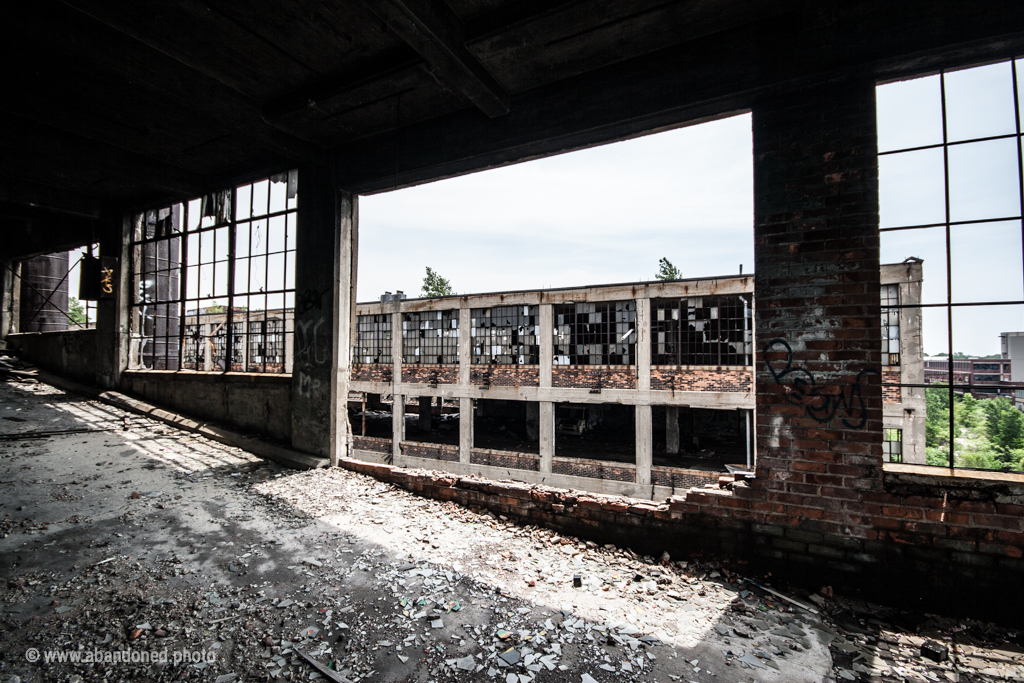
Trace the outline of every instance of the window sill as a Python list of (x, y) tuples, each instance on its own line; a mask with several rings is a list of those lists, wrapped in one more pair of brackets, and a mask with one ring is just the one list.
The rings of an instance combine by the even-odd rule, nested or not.
[(1024, 473), (991, 471), (933, 466), (908, 464), (883, 463), (883, 472), (887, 475), (914, 475), (960, 481), (1011, 482), (1024, 484)]

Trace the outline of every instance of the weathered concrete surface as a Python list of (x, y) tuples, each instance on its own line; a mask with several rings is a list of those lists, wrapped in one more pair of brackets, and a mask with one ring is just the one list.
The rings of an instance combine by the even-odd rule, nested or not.
[(286, 443), (291, 440), (291, 377), (284, 375), (245, 373), (216, 373), (141, 371), (125, 371), (121, 377), (121, 389), (152, 401), (170, 409), (180, 411), (199, 419), (212, 420), (237, 427), (249, 433), (262, 434)]
[(90, 383), (94, 381), (96, 362), (96, 330), (92, 329), (11, 334), (7, 338), (8, 348), (16, 350), (22, 359), (57, 373)]
[[(623, 550), (599, 547), (533, 527), (522, 527), (448, 503), (430, 501), (343, 469), (285, 472), (242, 451), (97, 403), (76, 399), (45, 385), (0, 385), (0, 417), (18, 417), (25, 422), (0, 420), (0, 433), (41, 429), (93, 428), (107, 431), (0, 443), (0, 625), (0, 677), (15, 674), (25, 681), (58, 680), (211, 680), (237, 673), (237, 680), (308, 679), (311, 669), (291, 652), (300, 645), (323, 661), (334, 660), (350, 681), (495, 680), (580, 681), (586, 673), (598, 681), (653, 680), (817, 682), (834, 678), (825, 636), (810, 614), (768, 608), (753, 593), (741, 600), (736, 587), (717, 572), (647, 563)], [(76, 649), (163, 649), (213, 653), (217, 660), (204, 666), (126, 664), (97, 666), (26, 662), (26, 649)], [(501, 666), (497, 655), (513, 645), (524, 659), (534, 649), (555, 667)], [(781, 621), (805, 634), (781, 636)], [(311, 626), (320, 630), (312, 639), (301, 636)]]

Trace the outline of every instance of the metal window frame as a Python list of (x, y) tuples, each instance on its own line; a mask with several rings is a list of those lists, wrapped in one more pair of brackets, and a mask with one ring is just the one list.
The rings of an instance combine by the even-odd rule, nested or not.
[[(950, 409), (948, 427), (949, 438), (948, 469), (957, 469), (955, 462), (955, 412), (953, 408), (957, 387), (962, 390), (970, 385), (956, 384), (956, 362), (953, 357), (954, 341), (953, 311), (959, 307), (1024, 305), (1024, 300), (954, 302), (952, 291), (952, 249), (951, 230), (954, 226), (1019, 221), (1024, 251), (1024, 156), (1021, 120), (1021, 110), (1017, 62), (1021, 57), (1010, 59), (1014, 114), (1015, 132), (1001, 135), (950, 141), (948, 135), (946, 75), (964, 68), (939, 70), (942, 142), (931, 145), (894, 149), (876, 153), (879, 157), (931, 149), (943, 149), (944, 212), (945, 220), (939, 223), (909, 225), (880, 228), (880, 233), (931, 228), (944, 228), (945, 243), (946, 291), (946, 302), (927, 304), (899, 304), (892, 308), (942, 308), (946, 310), (947, 324), (947, 357), (948, 377), (946, 385)], [(953, 221), (951, 215), (949, 149), (956, 146), (991, 141), (1001, 139), (1016, 139), (1018, 202), (1019, 211), (1017, 215), (995, 218)], [(942, 388), (942, 385), (910, 383), (886, 383), (883, 377), (883, 386), (905, 388), (923, 388), (927, 391)]]
[[(133, 213), (130, 245), (130, 276), (135, 289), (130, 303), (132, 340), (147, 338), (139, 329), (143, 308), (148, 305), (178, 308), (178, 327), (173, 335), (165, 329), (163, 362), (166, 369), (181, 370), (192, 364), (190, 357), (194, 351), (196, 371), (206, 371), (204, 344), (211, 344), (212, 366), (223, 356), (223, 367), (210, 367), (210, 372), (236, 371), (284, 374), (288, 370), (287, 337), (295, 332), (287, 330), (288, 312), (294, 310), (294, 282), (296, 239), (289, 239), (292, 231), (297, 230), (297, 169), (283, 172), (165, 206)], [(251, 247), (243, 258), (247, 267), (255, 259), (264, 259), (264, 288), (254, 292), (250, 269), (243, 287), (238, 287), (238, 231), (241, 225), (249, 230), (247, 245), (252, 243), (253, 222), (263, 221), (266, 225), (268, 243), (272, 219), (283, 220), (282, 250), (253, 255)], [(268, 296), (280, 296), (283, 329), (275, 333), (274, 346), (281, 345), (280, 362), (268, 363), (269, 354), (265, 354), (257, 365), (248, 362), (250, 346), (249, 331), (254, 312), (249, 305), (253, 298), (262, 298), (265, 306), (254, 319), (264, 321), (263, 348), (271, 348), (265, 326), (270, 317), (266, 304)], [(140, 302), (139, 281), (151, 272), (165, 274), (178, 273), (177, 297)], [(178, 241), (178, 263), (175, 267), (145, 269), (145, 251), (150, 248), (157, 254), (164, 243), (169, 251), (172, 241)], [(213, 330), (205, 330), (203, 302), (225, 302), (225, 320)], [(213, 279), (209, 295), (202, 296), (197, 284), (194, 297), (189, 297), (189, 272), (201, 273), (204, 267), (210, 267)], [(168, 211), (172, 216), (176, 206), (180, 213), (180, 230), (173, 233), (157, 229), (160, 212)], [(266, 286), (270, 270), (270, 259), (279, 255), (282, 264), (281, 287), (269, 290)], [(271, 211), (272, 186), (283, 181), (285, 185), (284, 209)], [(266, 210), (256, 210), (253, 187), (267, 182)], [(248, 216), (240, 219), (238, 209), (239, 189), (250, 187)], [(212, 221), (204, 226), (204, 209), (210, 201), (216, 208)], [(200, 214), (194, 229), (190, 225), (190, 212), (198, 204)], [(228, 240), (226, 258), (218, 258), (222, 236)], [(205, 239), (213, 239), (212, 258), (206, 259)], [(223, 289), (219, 289), (218, 272), (222, 268), (225, 281)], [(199, 253), (190, 259), (193, 237)], [(145, 226), (152, 217), (153, 235), (149, 236)], [(176, 337), (176, 351), (172, 356), (170, 340)], [(242, 361), (236, 364), (236, 352), (240, 348)], [(194, 306), (191, 317), (189, 306)]]
[[(540, 365), (540, 307), (536, 304), (530, 305), (523, 304), (470, 309), (470, 329), (471, 363), (479, 365), (487, 364), (500, 365)], [(500, 352), (494, 353), (499, 346)]]
[[(392, 315), (386, 313), (361, 315), (357, 316), (356, 329), (356, 342), (353, 349), (353, 364), (374, 364), (389, 365), (393, 364), (392, 347)], [(373, 357), (372, 363), (367, 363), (364, 359)]]
[[(707, 367), (740, 366), (748, 367), (753, 365), (752, 332), (752, 309), (750, 294), (737, 294), (651, 299), (651, 363), (655, 366), (703, 366)], [(719, 321), (709, 327), (717, 329), (717, 338), (704, 343), (712, 346), (712, 353), (695, 352), (697, 345), (691, 340), (692, 334), (704, 331), (704, 323), (711, 320)], [(737, 342), (722, 338), (723, 332), (727, 335), (734, 332), (743, 332), (742, 353), (736, 353), (726, 347)], [(697, 320), (697, 310), (717, 308), (717, 317)], [(677, 318), (658, 320), (658, 310), (678, 310)], [(696, 328), (699, 321), (701, 329), (688, 329), (690, 321)], [(659, 353), (659, 344), (664, 344), (666, 348)], [(660, 341), (660, 334), (665, 334), (665, 341)], [(671, 352), (668, 348), (669, 344), (674, 348)], [(727, 310), (731, 315), (723, 315)]]

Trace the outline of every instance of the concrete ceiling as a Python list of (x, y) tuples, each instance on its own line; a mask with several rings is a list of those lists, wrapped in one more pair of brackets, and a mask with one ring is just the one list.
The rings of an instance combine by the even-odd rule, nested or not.
[(856, 2), (709, 0), (293, 0), (289, 2), (171, 0), (159, 4), (82, 0), (38, 0), (6, 7), (0, 123), (0, 230), (83, 236), (91, 222), (135, 206), (187, 197), (238, 180), (306, 163), (333, 161), (343, 188), (372, 192), (580, 147), (751, 107), (761, 93), (817, 80), (858, 76), (885, 79), (971, 62), (1008, 58), (1024, 52), (1024, 4), (1013, 0), (863, 0)]

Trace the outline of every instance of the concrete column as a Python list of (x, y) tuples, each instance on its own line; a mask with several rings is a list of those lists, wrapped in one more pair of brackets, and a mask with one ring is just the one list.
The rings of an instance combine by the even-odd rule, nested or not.
[(306, 309), (296, 309), (292, 393), (292, 445), (299, 450), (328, 457), (334, 465), (340, 457), (349, 457), (352, 445), (352, 432), (348, 419), (347, 402), (357, 265), (358, 235), (357, 196), (337, 191), (333, 173), (325, 166), (308, 165), (299, 169), (300, 193), (296, 258), (296, 293), (318, 303)]
[(551, 473), (555, 448), (555, 436), (554, 402), (539, 402), (539, 452), (540, 456), (539, 471), (543, 473)]
[(123, 218), (107, 222), (99, 239), (101, 256), (113, 256), (119, 258), (115, 299), (102, 299), (97, 302), (96, 311), (95, 354), (96, 358), (95, 381), (102, 388), (114, 389), (119, 386), (121, 374), (129, 365), (131, 338), (131, 298), (133, 292), (131, 278), (131, 216), (126, 214)]
[(473, 399), (464, 397), (459, 399), (460, 403), (460, 462), (466, 464), (471, 463), (471, 453), (473, 445), (474, 433), (474, 420)]
[(18, 330), (18, 319), (15, 315), (15, 305), (18, 298), (18, 292), (20, 281), (16, 275), (21, 264), (10, 261), (0, 261), (0, 341), (6, 340), (7, 335)]
[(433, 396), (420, 396), (418, 399), (418, 424), (420, 429), (426, 431), (432, 431), (432, 410)]
[(637, 388), (641, 391), (651, 390), (651, 344), (650, 331), (651, 327), (650, 298), (640, 298), (635, 301), (637, 305), (636, 329), (637, 344), (636, 348), (637, 376)]
[(458, 383), (463, 386), (470, 385), (472, 356), (471, 337), (471, 310), (468, 308), (463, 308), (459, 310), (459, 374)]
[(653, 449), (652, 418), (652, 410), (650, 405), (638, 405), (635, 407), (636, 423), (636, 483), (640, 485), (651, 485), (651, 473)]
[(539, 403), (534, 401), (530, 401), (525, 404), (526, 422), (526, 431), (528, 440), (539, 440), (539, 420), (540, 416)]
[(670, 454), (678, 454), (680, 449), (680, 436), (678, 418), (678, 407), (674, 406), (666, 406), (666, 452)]
[(539, 387), (544, 388), (550, 388), (552, 384), (553, 340), (553, 304), (541, 304), (539, 308), (540, 317), (539, 360), (540, 364), (539, 373)]
[(399, 310), (400, 304), (395, 304), (395, 312), (392, 313), (392, 333), (393, 385), (397, 385), (401, 383), (402, 369), (403, 338), (402, 315)]
[(401, 448), (401, 443), (405, 437), (405, 396), (399, 395), (394, 395), (392, 407), (393, 419), (393, 456), (392, 463), (398, 465), (400, 457), (402, 453)]

